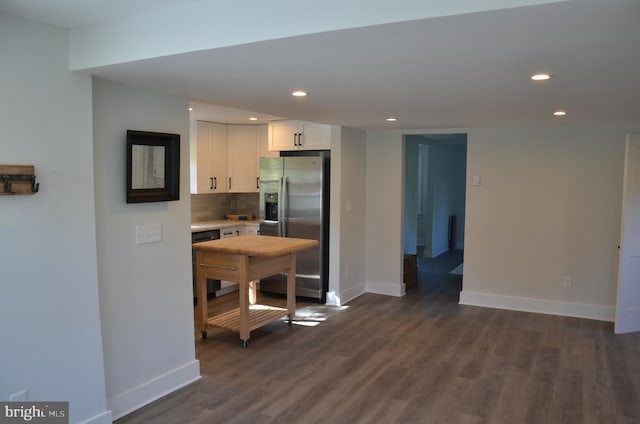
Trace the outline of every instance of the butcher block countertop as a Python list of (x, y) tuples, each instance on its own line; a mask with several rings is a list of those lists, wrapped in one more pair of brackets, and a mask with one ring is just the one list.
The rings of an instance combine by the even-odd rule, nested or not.
[(243, 236), (214, 240), (193, 244), (193, 249), (202, 250), (208, 252), (217, 252), (231, 254), (240, 254), (248, 256), (269, 257), (274, 257), (314, 247), (320, 243), (316, 240), (302, 239), (298, 238), (266, 236), (256, 235), (241, 235)]

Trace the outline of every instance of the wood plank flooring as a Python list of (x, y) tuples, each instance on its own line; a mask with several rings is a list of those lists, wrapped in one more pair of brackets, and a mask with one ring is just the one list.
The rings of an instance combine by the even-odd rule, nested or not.
[[(242, 349), (237, 333), (210, 328), (207, 341), (196, 340), (196, 353), (201, 365), (201, 380), (117, 421), (121, 424), (146, 423), (505, 423), (613, 423), (627, 424), (640, 422), (640, 334), (613, 335), (613, 323), (457, 305), (462, 277), (447, 274), (461, 261), (460, 252), (449, 252), (436, 260), (421, 259), (417, 288), (401, 299), (366, 293), (342, 308), (299, 303), (299, 321), (290, 328), (284, 321), (272, 323), (251, 333), (249, 349)], [(236, 306), (232, 295), (210, 301), (211, 313)]]

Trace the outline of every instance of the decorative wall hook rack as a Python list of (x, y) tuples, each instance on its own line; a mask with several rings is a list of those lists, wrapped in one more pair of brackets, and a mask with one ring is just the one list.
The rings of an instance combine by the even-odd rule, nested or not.
[(33, 165), (0, 165), (0, 182), (3, 186), (0, 190), (0, 195), (33, 194), (39, 191), (39, 182), (37, 184)]

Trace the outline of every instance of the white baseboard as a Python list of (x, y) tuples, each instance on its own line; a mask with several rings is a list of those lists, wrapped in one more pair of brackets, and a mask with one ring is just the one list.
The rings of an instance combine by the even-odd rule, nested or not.
[(339, 293), (333, 292), (327, 292), (326, 303), (328, 305), (337, 306), (341, 306), (354, 299), (360, 296), (366, 292), (364, 285), (358, 285), (358, 286), (348, 289)]
[(115, 396), (107, 400), (107, 406), (112, 412), (114, 421), (152, 402), (177, 390), (200, 379), (200, 369), (198, 360), (194, 360), (167, 373), (153, 379), (123, 393)]
[(333, 291), (329, 291), (326, 295), (326, 300), (325, 304), (327, 305), (336, 306), (341, 306), (341, 300), (340, 295)]
[(400, 282), (394, 284), (386, 282), (372, 281), (368, 281), (366, 287), (366, 292), (372, 293), (400, 297), (404, 296), (406, 294), (405, 285), (404, 283), (398, 283)]
[(615, 318), (615, 311), (614, 307), (553, 300), (521, 297), (499, 295), (486, 293), (472, 292), (463, 289), (460, 295), (460, 304), (467, 305), (487, 307), (510, 310), (548, 314), (613, 322)]

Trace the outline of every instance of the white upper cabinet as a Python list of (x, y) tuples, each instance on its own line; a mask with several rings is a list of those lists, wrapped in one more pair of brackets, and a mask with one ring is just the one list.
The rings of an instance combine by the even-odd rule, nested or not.
[(227, 164), (227, 125), (201, 121), (195, 121), (192, 125), (190, 141), (190, 183), (191, 193), (197, 194), (208, 193), (216, 193), (227, 192), (227, 179), (228, 175)]
[(260, 125), (240, 125), (224, 124), (202, 121), (195, 121), (191, 123), (190, 170), (191, 193), (195, 194), (212, 193), (238, 193), (259, 192), (259, 157), (279, 157), (278, 152), (268, 150), (268, 128), (266, 124)]
[(228, 125), (228, 178), (227, 187), (229, 192), (242, 193), (259, 191), (258, 180), (258, 125)]
[(274, 151), (303, 150), (328, 150), (331, 146), (331, 125), (319, 124), (310, 122), (293, 120), (269, 121), (269, 141), (268, 146), (269, 150)]

